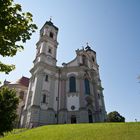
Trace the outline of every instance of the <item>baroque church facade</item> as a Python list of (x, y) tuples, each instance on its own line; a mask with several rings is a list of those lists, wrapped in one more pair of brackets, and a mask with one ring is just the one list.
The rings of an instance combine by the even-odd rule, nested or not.
[(24, 107), (22, 114), (20, 123), (21, 127), (35, 127), (43, 125), (52, 124), (78, 123), (85, 123), (104, 122), (106, 119), (106, 113), (104, 101), (103, 91), (99, 74), (99, 66), (96, 59), (96, 52), (87, 45), (85, 48), (76, 50), (76, 58), (68, 63), (63, 63), (61, 68), (56, 65), (57, 60), (56, 55), (57, 55), (58, 41), (57, 42), (58, 29), (51, 21), (47, 21), (41, 29), (40, 32), (40, 36), (39, 40), (36, 45), (37, 47), (37, 51), (35, 59), (33, 62), (34, 64), (33, 68), (30, 70), (31, 76), (29, 84), (28, 91)]

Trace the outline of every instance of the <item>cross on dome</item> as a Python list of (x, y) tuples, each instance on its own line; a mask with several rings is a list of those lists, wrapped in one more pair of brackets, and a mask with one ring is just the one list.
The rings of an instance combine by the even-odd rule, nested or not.
[(48, 21), (52, 22), (52, 16), (50, 16), (50, 20)]

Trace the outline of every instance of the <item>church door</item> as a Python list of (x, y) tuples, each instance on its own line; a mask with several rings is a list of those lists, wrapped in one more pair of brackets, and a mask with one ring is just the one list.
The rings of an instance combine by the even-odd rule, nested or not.
[(76, 122), (76, 117), (77, 116), (73, 115), (71, 117), (71, 124), (77, 123)]
[(89, 109), (88, 111), (89, 123), (93, 123), (92, 113)]

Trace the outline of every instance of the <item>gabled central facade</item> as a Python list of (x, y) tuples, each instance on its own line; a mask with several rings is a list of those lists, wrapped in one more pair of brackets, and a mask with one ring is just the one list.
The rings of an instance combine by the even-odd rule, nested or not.
[(56, 66), (57, 58), (56, 58), (58, 42), (57, 41), (58, 28), (50, 21), (47, 21), (44, 25), (40, 31), (40, 38), (37, 44), (37, 51), (35, 60), (33, 61), (34, 65), (30, 72), (31, 72), (32, 76), (31, 77), (24, 109), (23, 114), (21, 118), (21, 127), (34, 127), (42, 125), (51, 124), (57, 124), (57, 123), (61, 124), (68, 123), (85, 123), (100, 122), (104, 122), (106, 118), (106, 114), (103, 95), (102, 90), (101, 81), (99, 75), (99, 67), (96, 60), (96, 52), (94, 51), (87, 45), (85, 49), (84, 48), (80, 50), (76, 50), (76, 58), (68, 63), (63, 63), (63, 67)]

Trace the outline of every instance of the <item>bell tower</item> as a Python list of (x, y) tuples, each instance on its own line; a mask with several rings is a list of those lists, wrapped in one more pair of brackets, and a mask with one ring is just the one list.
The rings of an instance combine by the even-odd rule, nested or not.
[(40, 32), (40, 38), (36, 45), (37, 45), (37, 48), (36, 57), (34, 61), (34, 65), (35, 64), (39, 62), (43, 62), (48, 64), (52, 66), (56, 66), (57, 58), (56, 60), (57, 50), (58, 43), (57, 40), (58, 28), (52, 23), (51, 18), (49, 22), (48, 20), (41, 29)]
[(28, 92), (25, 104), (24, 111), (23, 115), (21, 119), (21, 126), (32, 127), (48, 124), (54, 124), (56, 121), (55, 113), (56, 111), (56, 97), (58, 86), (57, 88), (58, 83), (57, 76), (57, 70), (56, 66), (57, 58), (56, 60), (58, 42), (57, 41), (58, 28), (53, 24), (51, 20), (46, 22), (43, 26), (40, 31), (40, 35), (39, 40), (36, 45), (36, 50), (37, 48), (35, 59), (33, 62), (34, 64), (33, 68), (30, 71), (32, 75), (30, 79), (30, 83), (28, 88)]

